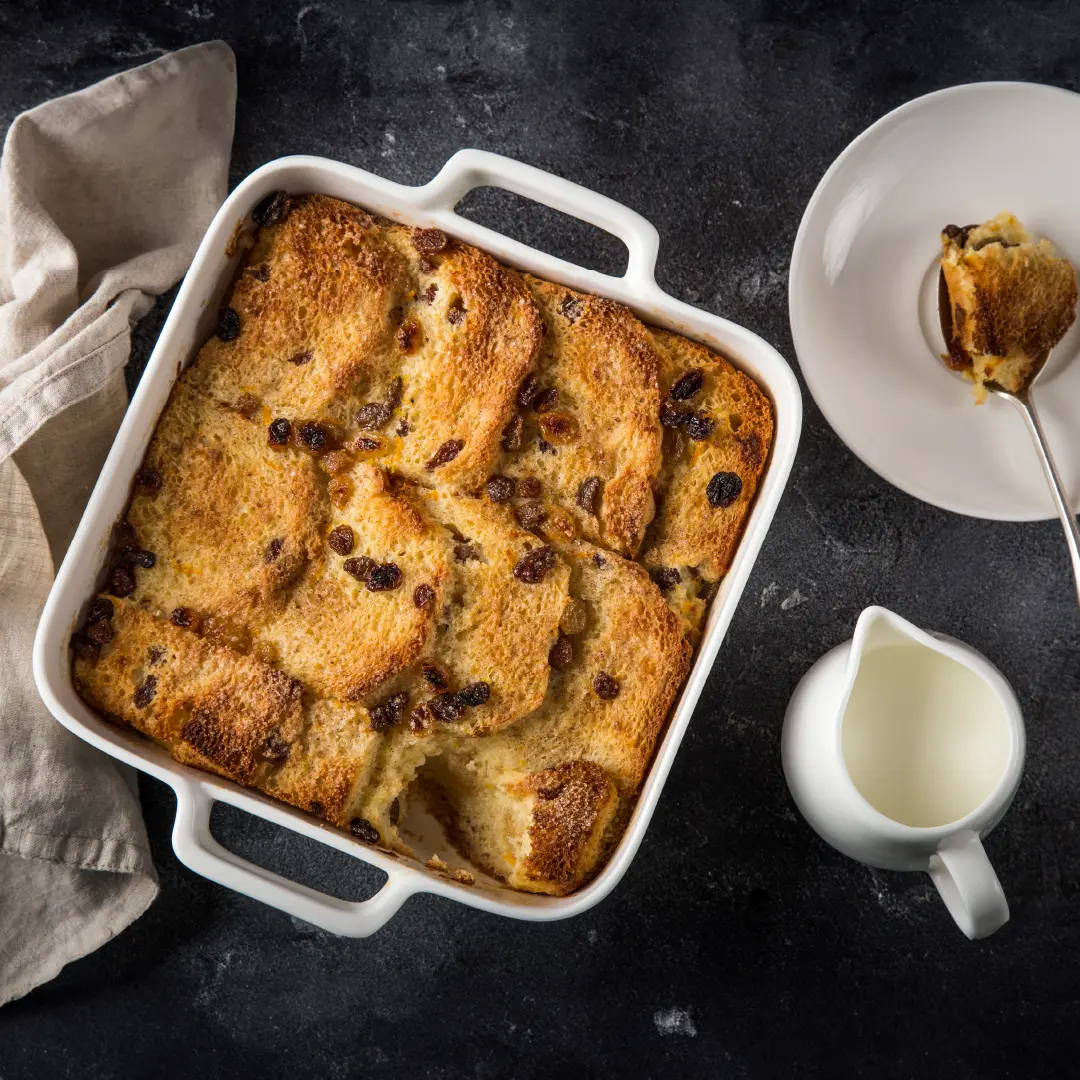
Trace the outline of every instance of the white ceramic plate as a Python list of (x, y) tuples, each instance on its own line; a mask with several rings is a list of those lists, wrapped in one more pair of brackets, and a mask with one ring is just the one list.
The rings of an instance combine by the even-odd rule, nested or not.
[[(795, 347), (808, 387), (825, 417), (852, 451), (885, 479), (918, 498), (947, 509), (982, 518), (1035, 521), (1056, 516), (1035, 450), (1017, 409), (995, 397), (976, 408), (969, 383), (948, 371), (939, 360), (943, 347), (936, 311), (939, 233), (944, 225), (981, 222), (1003, 209), (1013, 211), (1032, 232), (1049, 237), (1061, 253), (1080, 262), (1080, 94), (1025, 82), (960, 85), (919, 98), (886, 115), (850, 144), (825, 174), (804, 214), (792, 255), (788, 301)], [(1080, 328), (1075, 325), (1054, 353), (1034, 393), (1056, 460), (1074, 506), (1080, 504), (1080, 364)]]

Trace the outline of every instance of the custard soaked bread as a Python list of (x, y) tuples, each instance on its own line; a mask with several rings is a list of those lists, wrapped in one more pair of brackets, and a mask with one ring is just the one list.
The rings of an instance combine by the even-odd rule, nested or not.
[(436, 229), (410, 229), (324, 196), (276, 193), (254, 209), (258, 226), (220, 314), (216, 334), (181, 377), (160, 419), (109, 557), (104, 588), (73, 640), (75, 686), (93, 709), (158, 741), (178, 759), (259, 789), (385, 849), (426, 858), (409, 824), (419, 802), (434, 810), (452, 844), (478, 869), (513, 888), (562, 896), (592, 878), (619, 841), (688, 666), (711, 593), (727, 571), (769, 452), (773, 427), (769, 403), (749, 378), (701, 345), (644, 326), (626, 307), (518, 274)]
[(941, 267), (951, 315), (951, 334), (944, 363), (973, 380), (976, 399), (980, 404), (987, 397), (987, 384), (994, 384), (1014, 393), (1020, 391), (1074, 322), (1077, 302), (1076, 271), (1068, 259), (1057, 255), (1049, 239), (1035, 240), (1015, 217), (1006, 211), (982, 224), (959, 227), (950, 224), (942, 231)]

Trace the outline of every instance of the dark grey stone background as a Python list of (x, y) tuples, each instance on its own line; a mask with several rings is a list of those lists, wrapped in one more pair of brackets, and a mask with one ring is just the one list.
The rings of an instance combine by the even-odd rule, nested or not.
[[(152, 780), (141, 786), (163, 892), (149, 913), (116, 940), (0, 1014), (0, 1077), (298, 1076), (356, 1077), (713, 1076), (1038, 1077), (1075, 1074), (1080, 1042), (1079, 666), (1080, 622), (1058, 525), (970, 521), (921, 504), (881, 482), (843, 447), (808, 399), (805, 432), (791, 482), (638, 857), (614, 895), (581, 918), (538, 927), (482, 914), (443, 900), (417, 896), (372, 940), (340, 941), (188, 873), (170, 852), (171, 792)], [(240, 78), (233, 181), (268, 159), (294, 151), (328, 155), (410, 184), (428, 180), (458, 147), (491, 148), (568, 177), (636, 208), (660, 229), (659, 282), (676, 296), (750, 326), (794, 361), (785, 305), (788, 257), (803, 207), (827, 165), (863, 127), (909, 98), (958, 81), (1019, 78), (1080, 89), (1080, 8), (1067, 3), (649, 3), (645, 0), (594, 0), (590, 3), (308, 2), (250, 5), (214, 0), (56, 2), (0, 5), (0, 115), (6, 123), (24, 108), (185, 44), (221, 36), (236, 50)], [(849, 635), (857, 612), (873, 601), (974, 644), (1000, 666), (1020, 695), (1029, 727), (1029, 768), (1013, 810), (987, 846), (1012, 905), (1012, 922), (993, 939), (973, 945), (956, 930), (924, 876), (871, 872), (830, 851), (796, 815), (782, 780), (777, 743), (786, 698), (813, 659)], [(242, 852), (344, 896), (364, 896), (376, 879), (358, 863), (237, 814), (215, 822), (222, 839)], [(468, 212), (540, 246), (605, 269), (621, 265), (618, 242), (507, 197), (471, 197)], [(137, 372), (164, 318), (167, 299), (138, 331)], [(1013, 151), (1006, 133), (985, 159)]]

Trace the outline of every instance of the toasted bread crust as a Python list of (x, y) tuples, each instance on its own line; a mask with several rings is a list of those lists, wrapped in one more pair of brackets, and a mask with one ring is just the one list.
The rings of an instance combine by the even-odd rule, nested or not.
[[(463, 856), (513, 889), (566, 896), (596, 874), (621, 835), (688, 667), (709, 584), (726, 572), (772, 444), (772, 409), (752, 380), (700, 345), (644, 326), (625, 307), (519, 274), (436, 230), (411, 230), (333, 199), (313, 194), (283, 201), (288, 212), (260, 230), (225, 301), (231, 313), (176, 386), (151, 442), (108, 577), (113, 595), (95, 600), (90, 623), (73, 636), (75, 688), (93, 709), (162, 743), (176, 759), (255, 787), (382, 847), (412, 854), (398, 825), (413, 791), (439, 792), (437, 812)], [(693, 404), (717, 421), (691, 448), (674, 446), (659, 422), (664, 398), (690, 366), (704, 374)], [(718, 509), (705, 496), (714, 472), (738, 473), (742, 491)]]
[[(661, 359), (659, 384), (666, 397), (676, 382), (689, 372), (700, 371), (705, 376), (701, 390), (684, 405), (706, 413), (717, 422), (713, 434), (698, 442), (687, 438), (675, 428), (665, 438), (663, 471), (658, 485), (660, 506), (649, 533), (641, 559), (648, 568), (677, 568), (684, 576), (691, 568), (711, 583), (719, 580), (727, 572), (769, 455), (773, 436), (773, 416), (770, 402), (754, 382), (724, 358), (693, 341), (655, 328), (651, 333)], [(707, 495), (710, 479), (720, 472), (737, 475), (742, 488), (737, 498), (726, 506), (712, 506)]]
[[(535, 372), (541, 391), (556, 391), (559, 397), (545, 414), (523, 408), (522, 446), (505, 454), (502, 470), (509, 476), (540, 478), (544, 499), (570, 514), (579, 535), (633, 558), (654, 512), (652, 488), (660, 467), (661, 430), (659, 420), (658, 359), (645, 327), (622, 305), (526, 276), (525, 280), (547, 329)], [(581, 484), (592, 476), (600, 482), (595, 512), (584, 510), (577, 499)], [(567, 441), (557, 441), (548, 425), (552, 416), (567, 417)]]

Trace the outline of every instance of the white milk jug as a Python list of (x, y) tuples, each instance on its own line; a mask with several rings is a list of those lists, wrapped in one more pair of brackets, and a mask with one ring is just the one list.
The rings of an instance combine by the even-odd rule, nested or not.
[(956, 640), (926, 633), (882, 607), (870, 607), (861, 614), (852, 640), (825, 654), (803, 678), (789, 702), (782, 737), (782, 757), (787, 782), (799, 810), (819, 835), (838, 850), (866, 864), (886, 869), (927, 871), (957, 924), (969, 938), (982, 938), (999, 929), (1009, 918), (1008, 903), (980, 841), (1001, 819), (1011, 802), (1022, 773), (1025, 743), (1023, 721), (1015, 695), (1000, 673), (979, 652)]

